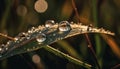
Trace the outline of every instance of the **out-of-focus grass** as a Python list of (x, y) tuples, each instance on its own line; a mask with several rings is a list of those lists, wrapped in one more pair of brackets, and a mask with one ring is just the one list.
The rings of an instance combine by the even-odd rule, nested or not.
[[(101, 37), (94, 39), (94, 35), (96, 37), (101, 35), (95, 34), (90, 34), (90, 39), (98, 58), (101, 58), (97, 60), (100, 61), (101, 68), (106, 69), (110, 69), (110, 68), (115, 66), (115, 65), (120, 63), (120, 54), (119, 56), (120, 48), (120, 24), (119, 26), (120, 20), (120, 4), (119, 6), (120, 2), (119, 0), (98, 0), (97, 2), (94, 0), (75, 0), (81, 20), (84, 24), (88, 24), (91, 23), (96, 26), (101, 27), (103, 27), (112, 31), (115, 32), (116, 35), (112, 37), (110, 35), (109, 37), (106, 35), (101, 38)], [(43, 24), (46, 20), (53, 19), (58, 22), (59, 22), (62, 20), (77, 21), (74, 11), (71, 5), (71, 1), (67, 0), (46, 0), (48, 3), (48, 8), (46, 12), (42, 13), (37, 13), (34, 8), (34, 4), (36, 0), (15, 0), (9, 1), (11, 0), (7, 0), (3, 1), (0, 1), (0, 32), (5, 33), (6, 33), (11, 36), (14, 36), (21, 32), (26, 31), (33, 26), (37, 26)], [(80, 56), (83, 58), (79, 58), (93, 65), (95, 65), (92, 58), (91, 59), (91, 55), (87, 48), (87, 45), (85, 39), (82, 34), (78, 36), (72, 37), (68, 39), (66, 39), (67, 41), (62, 42), (64, 43), (58, 42), (60, 44), (55, 43), (51, 45), (51, 46), (59, 49), (77, 58)], [(50, 69), (71, 68), (69, 67), (73, 66), (72, 68), (78, 69), (81, 67), (74, 65), (76, 64), (68, 63), (70, 62), (64, 60), (64, 58), (59, 58), (58, 56), (54, 56), (54, 54), (52, 54), (44, 50), (39, 50), (41, 51), (34, 51), (40, 55), (41, 59), (42, 60), (45, 67), (46, 68)], [(19, 69), (23, 66), (22, 63), (24, 63), (26, 64), (25, 66), (27, 66), (22, 68), (26, 69), (30, 67), (28, 66), (24, 60), (18, 56), (14, 56), (5, 60), (1, 60), (0, 65), (0, 69), (6, 68), (7, 69)], [(27, 11), (26, 14), (22, 15), (24, 12), (20, 12), (22, 13), (18, 14), (17, 10), (19, 6), (20, 6), (23, 5), (26, 9)], [(8, 40), (0, 36), (1, 41), (0, 43), (6, 42)], [(35, 67), (32, 61), (32, 60), (27, 59), (31, 65), (32, 63), (33, 65), (33, 67)], [(31, 58), (27, 54), (23, 54), (25, 58)], [(23, 8), (19, 9), (22, 11), (26, 10)], [(19, 60), (19, 64), (14, 63)], [(67, 44), (66, 46), (66, 43), (69, 43), (69, 45)], [(106, 41), (103, 40), (105, 39)]]

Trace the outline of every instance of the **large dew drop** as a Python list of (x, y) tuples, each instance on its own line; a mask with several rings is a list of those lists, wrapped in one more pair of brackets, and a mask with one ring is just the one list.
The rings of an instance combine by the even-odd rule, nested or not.
[(44, 34), (40, 34), (40, 35), (36, 37), (37, 42), (41, 43), (45, 41), (46, 39), (46, 35)]
[(0, 47), (0, 53), (4, 53), (2, 52), (6, 51), (5, 46), (3, 43)]
[(71, 29), (70, 25), (68, 21), (61, 21), (59, 24), (59, 30), (63, 32), (65, 31), (69, 31)]
[(47, 20), (45, 23), (45, 27), (48, 27), (49, 28), (55, 24), (55, 21), (53, 20)]

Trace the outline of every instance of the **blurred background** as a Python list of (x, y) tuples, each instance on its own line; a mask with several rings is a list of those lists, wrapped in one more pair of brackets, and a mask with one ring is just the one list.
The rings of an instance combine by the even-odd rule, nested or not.
[[(21, 32), (24, 32), (34, 26), (36, 27), (39, 25), (44, 25), (45, 21), (48, 20), (55, 20), (55, 22), (59, 22), (63, 20), (78, 22), (74, 9), (73, 9), (71, 0), (0, 0), (0, 33), (6, 34), (10, 36), (14, 37)], [(90, 23), (97, 27), (102, 27), (111, 31), (115, 33), (115, 36), (109, 36), (97, 34), (89, 34), (90, 39), (97, 56), (99, 64), (101, 68), (102, 69), (111, 69), (111, 68), (115, 69), (116, 64), (117, 65), (116, 69), (118, 68), (119, 69), (120, 67), (120, 0), (74, 0), (80, 17), (80, 21), (84, 24), (90, 24)], [(86, 69), (73, 63), (72, 63), (65, 59), (55, 55), (52, 53), (44, 49), (40, 49), (38, 50), (18, 55), (2, 60), (0, 60), (0, 69)], [(95, 63), (93, 58), (87, 46), (87, 42), (84, 36), (84, 34), (80, 35), (79, 35), (65, 39), (66, 40), (59, 41), (50, 45), (51, 46), (63, 52), (92, 65), (95, 66)], [(8, 40), (7, 38), (0, 36), (0, 44), (6, 43)]]

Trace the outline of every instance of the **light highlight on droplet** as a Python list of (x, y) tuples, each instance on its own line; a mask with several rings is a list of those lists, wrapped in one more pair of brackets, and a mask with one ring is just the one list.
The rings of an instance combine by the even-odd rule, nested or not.
[(45, 27), (49, 28), (53, 26), (55, 23), (55, 21), (53, 20), (47, 20), (45, 23)]
[(59, 24), (59, 30), (64, 32), (65, 31), (69, 31), (71, 29), (70, 25), (68, 21), (61, 21)]
[(44, 42), (46, 39), (46, 35), (42, 33), (40, 35), (36, 37), (37, 42), (40, 43)]

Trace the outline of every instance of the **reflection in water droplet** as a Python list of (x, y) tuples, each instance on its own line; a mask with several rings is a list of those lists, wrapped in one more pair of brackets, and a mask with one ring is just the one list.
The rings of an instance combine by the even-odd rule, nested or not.
[(45, 27), (50, 27), (54, 25), (55, 23), (55, 21), (53, 20), (47, 20), (45, 23)]
[(71, 29), (70, 25), (68, 21), (63, 21), (59, 23), (59, 30), (62, 31), (69, 31)]
[(40, 43), (45, 41), (46, 39), (46, 35), (44, 34), (40, 34), (40, 35), (36, 37), (37, 42), (39, 42)]

